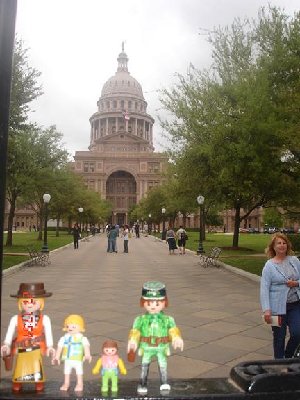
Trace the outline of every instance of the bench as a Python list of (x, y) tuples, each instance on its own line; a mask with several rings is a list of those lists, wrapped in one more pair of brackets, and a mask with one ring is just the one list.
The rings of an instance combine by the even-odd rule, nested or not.
[(45, 266), (51, 264), (50, 258), (48, 252), (41, 252), (34, 249), (35, 248), (27, 247), (30, 258), (30, 262), (28, 263), (32, 266), (34, 265), (38, 265)]
[(218, 260), (222, 250), (218, 247), (213, 247), (208, 255), (202, 254), (199, 255), (200, 259), (199, 263), (203, 268), (215, 266), (215, 267), (219, 267), (221, 266), (217, 263), (217, 259)]

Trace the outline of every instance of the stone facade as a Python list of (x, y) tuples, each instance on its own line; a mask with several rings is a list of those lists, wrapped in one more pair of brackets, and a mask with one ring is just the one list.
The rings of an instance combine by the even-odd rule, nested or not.
[(122, 44), (122, 51), (117, 58), (118, 66), (116, 73), (103, 86), (100, 98), (97, 103), (97, 110), (90, 118), (91, 129), (89, 151), (76, 151), (72, 168), (74, 172), (82, 176), (87, 187), (97, 192), (101, 198), (106, 199), (113, 204), (112, 222), (121, 225), (128, 223), (128, 212), (131, 207), (139, 202), (151, 188), (161, 184), (163, 180), (163, 175), (168, 159), (164, 154), (154, 152), (153, 141), (153, 128), (154, 120), (147, 112), (147, 103), (144, 98), (142, 88), (136, 79), (131, 76), (128, 70), (128, 58)]

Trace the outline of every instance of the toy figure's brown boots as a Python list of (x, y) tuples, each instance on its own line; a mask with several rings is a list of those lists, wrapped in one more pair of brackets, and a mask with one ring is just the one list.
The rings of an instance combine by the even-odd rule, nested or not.
[(15, 392), (19, 392), (22, 388), (22, 384), (20, 383), (13, 382), (12, 385), (12, 391)]
[(44, 388), (44, 383), (42, 382), (38, 382), (40, 383), (36, 383), (35, 386), (35, 390), (38, 392), (42, 391)]

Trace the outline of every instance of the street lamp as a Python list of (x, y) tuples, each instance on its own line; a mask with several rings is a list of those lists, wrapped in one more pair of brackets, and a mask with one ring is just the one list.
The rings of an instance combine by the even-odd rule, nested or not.
[(162, 235), (162, 240), (165, 240), (166, 239), (165, 224), (165, 217), (166, 209), (164, 206), (161, 211), (162, 213), (163, 222)]
[(46, 193), (43, 195), (44, 207), (44, 243), (41, 251), (45, 253), (49, 253), (48, 245), (47, 240), (47, 228), (48, 210), (48, 203), (50, 202), (51, 196), (51, 195)]
[(80, 234), (81, 232), (81, 226), (82, 220), (81, 222), (82, 217), (81, 217), (83, 210), (83, 208), (81, 207), (78, 208), (79, 215), (80, 229)]
[(200, 194), (197, 198), (197, 202), (198, 202), (200, 208), (200, 212), (199, 216), (200, 220), (199, 227), (199, 244), (197, 252), (198, 255), (204, 253), (205, 251), (204, 252), (202, 241), (203, 243), (203, 205), (205, 198), (201, 195)]

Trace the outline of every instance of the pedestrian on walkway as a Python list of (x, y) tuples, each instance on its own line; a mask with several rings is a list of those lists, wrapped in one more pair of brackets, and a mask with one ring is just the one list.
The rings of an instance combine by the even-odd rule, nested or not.
[(169, 249), (169, 254), (175, 254), (174, 251), (176, 249), (177, 249), (175, 237), (175, 233), (173, 229), (170, 227), (168, 227), (166, 234), (166, 243), (168, 243)]
[(135, 226), (135, 232), (136, 238), (140, 238), (140, 227), (138, 223), (136, 223)]
[(180, 226), (176, 233), (176, 236), (178, 240), (178, 244), (180, 255), (184, 255), (185, 253), (186, 238), (187, 236), (185, 229), (180, 225)]
[(117, 253), (117, 236), (118, 234), (116, 229), (114, 225), (113, 225), (109, 231), (108, 234), (108, 247), (107, 252), (111, 253), (113, 252)]
[[(264, 267), (262, 273), (260, 289), (260, 294), (261, 304), (265, 322), (272, 325), (272, 316), (275, 316), (280, 326), (272, 326), (273, 336), (274, 359), (290, 358), (293, 357), (295, 351), (300, 341), (300, 290), (299, 286), (300, 278), (300, 262), (297, 257), (293, 256), (292, 246), (287, 236), (281, 233), (276, 233), (266, 249), (266, 253), (269, 258)], [(290, 337), (285, 347), (285, 341), (288, 326)]]
[(75, 223), (72, 230), (74, 245), (74, 249), (78, 249), (78, 245), (80, 237), (80, 229), (77, 223)]
[(124, 253), (128, 253), (128, 249), (129, 233), (129, 226), (127, 225), (125, 225), (122, 234), (124, 241)]

